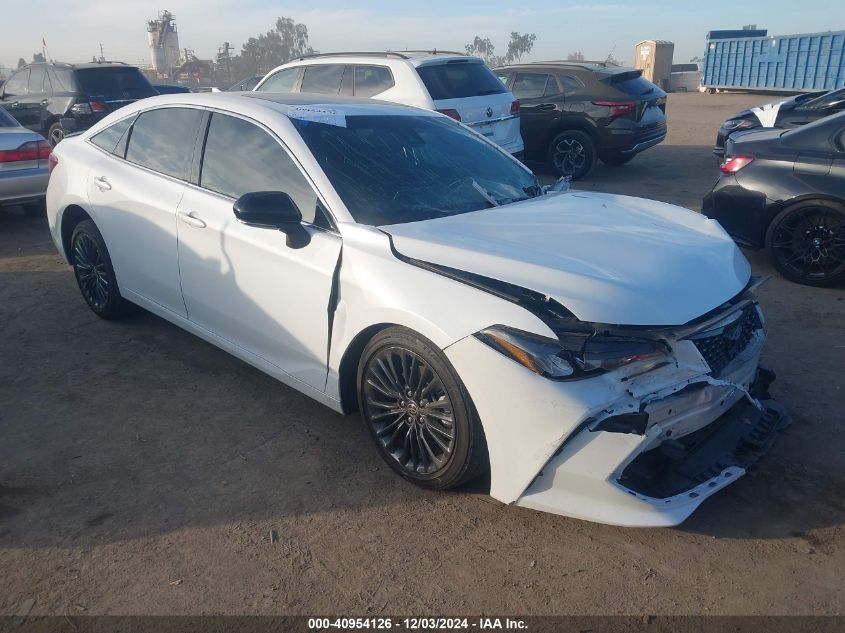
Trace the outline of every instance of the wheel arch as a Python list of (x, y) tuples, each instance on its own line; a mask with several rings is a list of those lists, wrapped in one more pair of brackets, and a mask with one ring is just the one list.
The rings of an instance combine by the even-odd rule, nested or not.
[(79, 223), (86, 220), (94, 220), (81, 206), (74, 204), (70, 204), (64, 210), (61, 217), (60, 232), (61, 244), (66, 258), (69, 262), (70, 256), (70, 252), (71, 240), (74, 230)]
[(768, 206), (766, 222), (760, 229), (761, 243), (761, 248), (767, 248), (766, 237), (768, 230), (772, 223), (782, 211), (798, 204), (815, 201), (826, 202), (830, 202), (841, 206), (845, 209), (845, 200), (836, 196), (820, 192), (811, 192), (775, 202)]
[(380, 332), (390, 327), (400, 326), (396, 323), (384, 322), (370, 325), (356, 334), (344, 351), (338, 369), (338, 387), (342, 409), (345, 414), (351, 414), (359, 410), (357, 379), (358, 366), (364, 349), (371, 339)]

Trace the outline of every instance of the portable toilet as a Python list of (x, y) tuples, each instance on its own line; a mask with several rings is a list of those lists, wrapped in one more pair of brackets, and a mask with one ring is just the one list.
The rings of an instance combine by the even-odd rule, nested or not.
[(635, 68), (642, 70), (644, 77), (666, 91), (669, 91), (674, 49), (674, 43), (662, 40), (644, 40), (635, 45)]

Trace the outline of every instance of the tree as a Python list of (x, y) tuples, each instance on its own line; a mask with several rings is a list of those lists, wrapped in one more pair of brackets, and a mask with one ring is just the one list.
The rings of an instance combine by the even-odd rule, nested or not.
[(27, 63), (25, 59), (20, 57), (17, 63), (17, 69), (20, 69), (24, 67)]
[(480, 38), (479, 36), (475, 36), (473, 42), (465, 46), (466, 54), (477, 56), (482, 58), (489, 63), (489, 61), (493, 54), (495, 47), (489, 37)]
[(34, 53), (32, 57), (33, 64), (34, 63), (42, 63), (47, 61), (43, 53)]
[(582, 52), (578, 51), (577, 51), (573, 53), (569, 53), (567, 56), (567, 60), (570, 61), (584, 61), (585, 57)]
[(511, 38), (508, 44), (508, 48), (506, 57), (507, 63), (520, 62), (523, 55), (531, 52), (537, 35), (530, 33), (521, 34), (518, 32), (511, 32)]
[(522, 55), (529, 53), (536, 39), (536, 34), (521, 34), (517, 32), (511, 32), (511, 38), (508, 44), (507, 53), (503, 56), (494, 55), (495, 46), (489, 37), (480, 37), (476, 35), (471, 43), (465, 45), (465, 50), (468, 55), (472, 55), (483, 58), (488, 66), (495, 67), (505, 65), (521, 59)]
[(239, 76), (246, 76), (266, 73), (275, 67), (295, 58), (315, 52), (308, 44), (308, 30), (306, 25), (295, 22), (292, 18), (278, 17), (274, 29), (254, 37), (249, 38), (243, 45), (240, 55), (232, 59), (232, 64)]

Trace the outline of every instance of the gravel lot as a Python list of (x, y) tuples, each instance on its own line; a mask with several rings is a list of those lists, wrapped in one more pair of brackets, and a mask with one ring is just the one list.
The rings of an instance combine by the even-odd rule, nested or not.
[[(704, 505), (678, 529), (636, 530), (603, 526), (502, 505), (486, 496), (481, 485), (451, 493), (428, 493), (400, 480), (380, 461), (358, 417), (342, 417), (157, 317), (141, 312), (118, 324), (98, 320), (83, 304), (70, 271), (56, 256), (45, 222), (12, 212), (0, 216), (0, 613), (65, 614), (476, 614), (845, 614), (845, 498), (843, 406), (845, 402), (845, 289), (806, 288), (775, 278), (759, 292), (770, 326), (765, 362), (780, 376), (771, 390), (793, 414), (796, 423), (757, 469)], [(669, 99), (670, 134), (667, 141), (620, 168), (599, 167), (582, 188), (645, 196), (698, 209), (718, 170), (710, 149), (718, 124), (736, 110), (767, 99), (758, 95), (674, 94)], [(773, 272), (763, 256), (750, 253), (756, 274)]]

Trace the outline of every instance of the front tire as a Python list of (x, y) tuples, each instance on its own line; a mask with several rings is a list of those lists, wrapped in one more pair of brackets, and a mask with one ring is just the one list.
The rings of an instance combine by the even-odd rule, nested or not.
[(381, 456), (390, 467), (403, 477), (421, 486), (437, 489), (454, 488), (482, 474), (488, 467), (487, 451), (482, 427), (466, 390), (445, 355), (428, 340), (403, 327), (390, 327), (377, 334), (363, 350), (358, 369), (358, 394), (362, 417)]
[(597, 154), (594, 142), (587, 133), (577, 130), (567, 130), (557, 135), (550, 145), (548, 159), (550, 164), (559, 177), (569, 177), (573, 180), (579, 180), (588, 174), (595, 166)]
[(85, 220), (77, 224), (72, 234), (70, 252), (70, 260), (81, 293), (90, 309), (101, 318), (109, 320), (118, 319), (126, 313), (129, 304), (120, 294), (110, 257), (102, 236), (92, 220)]
[(845, 206), (832, 201), (812, 200), (797, 203), (781, 211), (772, 221), (767, 230), (765, 242), (772, 264), (785, 278), (798, 283), (814, 286), (827, 286), (845, 281)]

